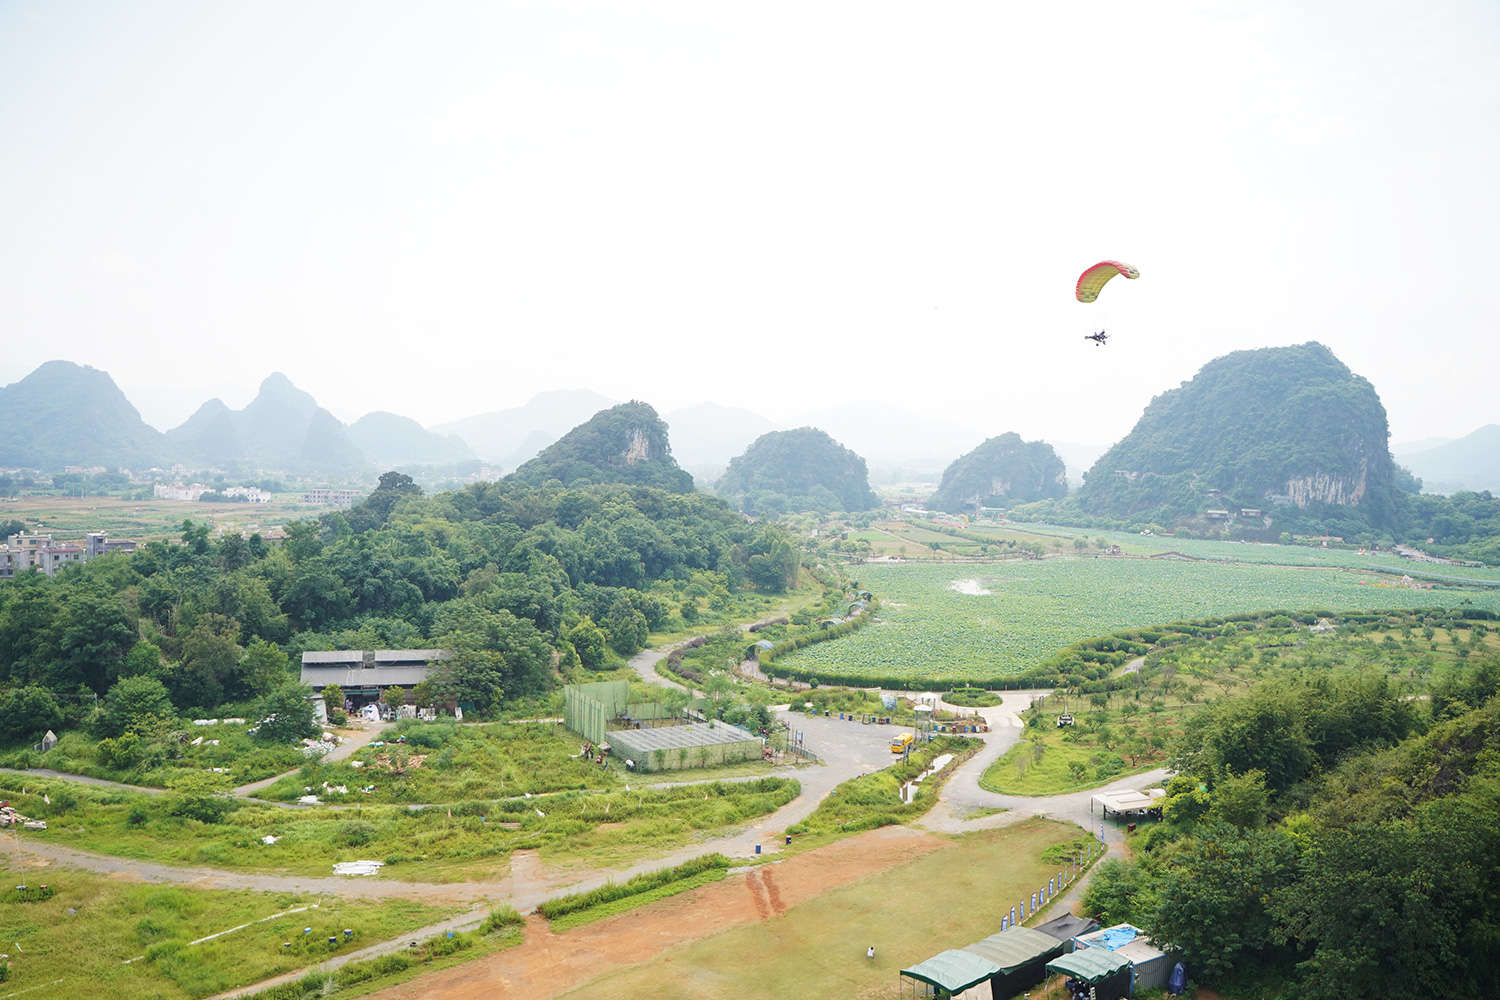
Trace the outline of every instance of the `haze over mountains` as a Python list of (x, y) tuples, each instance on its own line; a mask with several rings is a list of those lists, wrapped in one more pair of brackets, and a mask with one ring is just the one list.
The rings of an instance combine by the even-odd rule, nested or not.
[[(70, 465), (139, 468), (174, 465), (235, 471), (277, 470), (302, 475), (359, 476), (395, 467), (445, 466), (481, 462), (509, 470), (521, 466), (618, 401), (588, 389), (541, 392), (525, 404), (427, 428), (400, 413), (397, 399), (346, 426), (279, 372), (265, 378), (256, 397), (239, 411), (211, 398), (181, 425), (162, 433), (149, 426), (105, 371), (54, 360), (0, 391), (0, 465), (57, 469)], [(1006, 429), (979, 429), (911, 413), (892, 401), (841, 403), (809, 411), (781, 424), (751, 410), (705, 402), (661, 414), (669, 430), (672, 458), (703, 486), (720, 479), (731, 461), (767, 432), (813, 426), (868, 462), (872, 483), (914, 478), (936, 481), (950, 462)], [(1500, 489), (1500, 425), (1489, 425), (1455, 441), (1415, 442), (1400, 460), (1433, 491)], [(1069, 487), (1079, 486), (1082, 475), (1108, 449), (1105, 445), (1049, 442), (1066, 465)]]

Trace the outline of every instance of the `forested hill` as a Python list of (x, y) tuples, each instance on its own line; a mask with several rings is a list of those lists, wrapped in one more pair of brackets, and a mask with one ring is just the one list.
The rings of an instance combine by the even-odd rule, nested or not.
[(64, 361), (53, 361), (43, 364), (19, 382), (0, 388), (0, 465), (55, 468), (71, 465), (142, 468), (172, 463), (178, 451), (170, 441), (147, 424), (105, 371)]
[(49, 578), (34, 572), (0, 584), (0, 740), (36, 736), (25, 728), (43, 717), (6, 719), (3, 706), (16, 688), (64, 714), (39, 730), (76, 725), (93, 702), (127, 677), (159, 688), (178, 710), (216, 714), (225, 703), (244, 704), (297, 677), (297, 655), (308, 649), (448, 648), (458, 653), (433, 682), (436, 690), (486, 711), (514, 699), (543, 694), (574, 666), (596, 668), (643, 648), (649, 630), (724, 625), (752, 599), (741, 592), (783, 593), (799, 573), (798, 550), (776, 526), (750, 523), (714, 497), (633, 486), (533, 487), (515, 480), (480, 484), (428, 497), (405, 476), (388, 472), (371, 496), (348, 510), (290, 524), (280, 547), (232, 533), (215, 539), (206, 525), (186, 523), (181, 544), (152, 541), (130, 555), (110, 555)]
[(867, 466), (864, 459), (832, 439), (826, 432), (810, 426), (793, 430), (768, 432), (755, 440), (745, 452), (731, 461), (715, 492), (746, 513), (771, 515), (792, 511), (860, 511), (872, 509), (880, 502), (869, 486)]
[(1049, 444), (1042, 441), (1026, 442), (1016, 433), (1010, 432), (989, 439), (948, 466), (943, 475), (939, 489), (927, 502), (928, 509), (956, 512), (978, 505), (995, 506), (1010, 503), (1063, 498), (1067, 490), (1065, 464)]
[(1126, 520), (1171, 523), (1215, 509), (1272, 508), (1323, 511), (1343, 507), (1365, 524), (1381, 528), (1393, 524), (1397, 503), (1394, 466), (1388, 450), (1387, 415), (1371, 383), (1353, 373), (1322, 344), (1311, 342), (1300, 345), (1236, 352), (1207, 363), (1192, 380), (1153, 399), (1130, 434), (1105, 453), (1087, 474), (1078, 502), (1090, 514)]
[(651, 486), (679, 493), (691, 492), (694, 488), (692, 476), (678, 466), (671, 453), (667, 427), (650, 405), (637, 401), (630, 401), (599, 412), (545, 449), (535, 458), (521, 465), (512, 475), (514, 479), (538, 486), (554, 479), (565, 485), (580, 485), (594, 483), (622, 483)]

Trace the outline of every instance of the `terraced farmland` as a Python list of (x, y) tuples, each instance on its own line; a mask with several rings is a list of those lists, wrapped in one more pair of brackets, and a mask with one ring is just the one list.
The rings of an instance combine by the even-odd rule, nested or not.
[[(1500, 612), (1500, 588), (1418, 590), (1389, 585), (1392, 579), (1350, 569), (1167, 560), (1063, 557), (1021, 562), (868, 566), (859, 569), (860, 582), (881, 598), (880, 622), (839, 640), (810, 647), (784, 658), (787, 665), (857, 678), (864, 676), (961, 679), (1020, 672), (1071, 642), (1123, 629), (1194, 618), (1275, 609), (1353, 610), (1456, 606), (1466, 599), (1472, 606)], [(1302, 556), (1307, 550), (1287, 549), (1288, 554)], [(1262, 556), (1274, 547), (1258, 547)]]

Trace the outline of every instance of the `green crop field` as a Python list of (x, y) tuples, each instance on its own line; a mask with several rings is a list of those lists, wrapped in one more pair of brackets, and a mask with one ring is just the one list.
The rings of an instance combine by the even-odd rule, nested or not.
[[(1124, 629), (1186, 619), (1276, 609), (1372, 610), (1459, 605), (1466, 600), (1476, 607), (1500, 611), (1500, 588), (1414, 589), (1394, 585), (1394, 578), (1347, 567), (1226, 562), (1073, 557), (966, 564), (865, 566), (859, 569), (860, 584), (881, 599), (880, 622), (836, 641), (812, 646), (784, 658), (785, 665), (851, 677), (909, 677), (919, 681), (991, 677), (1025, 670), (1071, 642)], [(1278, 553), (1300, 560), (1319, 553), (1304, 548), (1182, 541), (1176, 548), (1197, 556), (1201, 550), (1251, 550), (1266, 559)]]

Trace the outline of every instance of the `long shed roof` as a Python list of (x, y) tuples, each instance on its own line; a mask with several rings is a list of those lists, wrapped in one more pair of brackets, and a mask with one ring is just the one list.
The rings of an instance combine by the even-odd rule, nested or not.
[(994, 963), (1007, 975), (1024, 966), (1045, 958), (1050, 958), (1063, 953), (1063, 943), (1053, 936), (1031, 928), (1016, 926), (965, 947), (963, 951), (982, 957)]
[(639, 754), (646, 754), (658, 749), (667, 750), (752, 741), (759, 743), (761, 738), (740, 727), (720, 721), (712, 724), (703, 723), (642, 729), (612, 730), (607, 733), (606, 740)]

